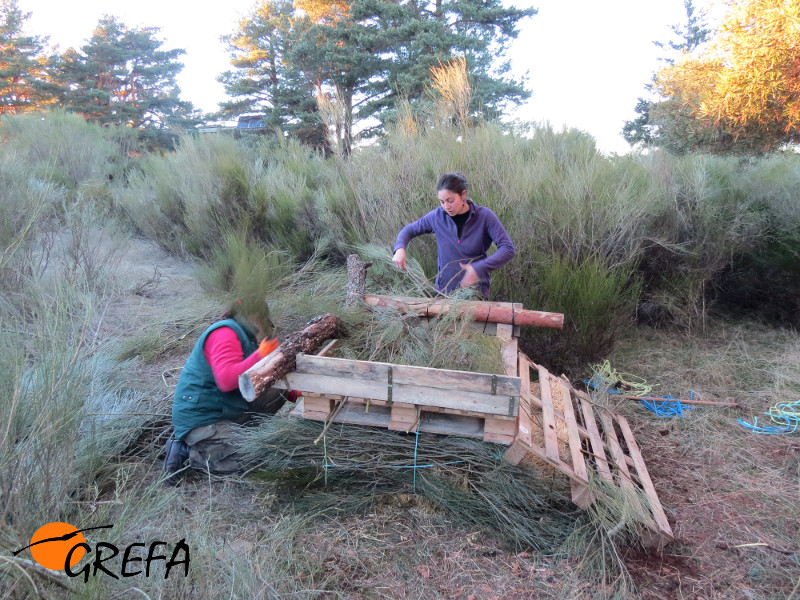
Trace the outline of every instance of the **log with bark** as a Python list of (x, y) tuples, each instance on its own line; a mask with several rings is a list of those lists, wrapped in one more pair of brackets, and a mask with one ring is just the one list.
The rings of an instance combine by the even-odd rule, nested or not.
[(364, 300), (368, 305), (394, 308), (403, 313), (412, 313), (427, 317), (445, 314), (455, 308), (461, 318), (471, 318), (477, 322), (502, 323), (513, 325), (537, 326), (562, 329), (564, 321), (564, 315), (560, 313), (555, 313), (513, 308), (506, 303), (482, 301), (454, 301), (442, 299), (433, 299), (398, 297), (375, 295), (365, 295)]
[(287, 336), (277, 349), (259, 361), (239, 377), (239, 391), (248, 402), (252, 402), (261, 396), (277, 381), (296, 368), (296, 354), (301, 353), (313, 353), (328, 339), (342, 335), (343, 325), (340, 319), (332, 314), (328, 313), (317, 317), (308, 322), (304, 328)]
[(366, 280), (366, 271), (372, 264), (372, 262), (364, 263), (357, 254), (350, 254), (347, 259), (348, 279), (347, 290), (345, 302), (345, 306), (357, 306), (362, 302), (365, 294)]

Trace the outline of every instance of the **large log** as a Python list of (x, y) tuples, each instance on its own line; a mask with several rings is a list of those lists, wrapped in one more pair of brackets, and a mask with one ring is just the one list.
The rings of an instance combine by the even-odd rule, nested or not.
[(482, 301), (453, 301), (442, 299), (432, 299), (399, 297), (375, 295), (365, 295), (364, 300), (368, 305), (394, 308), (403, 313), (412, 313), (427, 317), (445, 314), (455, 308), (461, 318), (470, 318), (477, 322), (503, 323), (513, 325), (535, 326), (555, 328), (563, 328), (564, 315), (560, 313), (554, 313), (515, 308), (505, 303)]
[(317, 317), (308, 322), (304, 328), (287, 336), (277, 349), (259, 361), (239, 377), (239, 391), (248, 402), (252, 402), (266, 392), (277, 381), (296, 368), (296, 354), (301, 353), (312, 353), (320, 347), (325, 340), (335, 337), (342, 332), (342, 324), (340, 319), (332, 314), (328, 313)]

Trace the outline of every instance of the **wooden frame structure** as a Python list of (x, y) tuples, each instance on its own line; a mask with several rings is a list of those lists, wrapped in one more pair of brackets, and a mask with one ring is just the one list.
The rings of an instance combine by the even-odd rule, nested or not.
[[(574, 388), (565, 377), (556, 377), (519, 351), (518, 356), (521, 386), (517, 436), (504, 455), (504, 459), (515, 465), (527, 460), (540, 468), (551, 468), (567, 476), (570, 480), (572, 500), (578, 507), (587, 508), (596, 500), (589, 480), (592, 476), (600, 478), (606, 484), (619, 487), (624, 497), (648, 531), (642, 531), (642, 538), (648, 546), (661, 546), (673, 540), (673, 533), (629, 423), (625, 417), (595, 404), (587, 393)], [(538, 382), (531, 382), (530, 372), (537, 374)]]
[[(533, 463), (539, 468), (551, 469), (569, 478), (573, 503), (585, 509), (596, 500), (590, 480), (594, 477), (619, 488), (648, 530), (642, 533), (646, 543), (660, 546), (672, 540), (673, 534), (628, 421), (623, 417), (595, 405), (587, 393), (575, 389), (566, 378), (555, 376), (520, 352), (518, 346), (519, 327), (512, 323), (475, 323), (500, 338), (505, 375), (466, 372), (327, 357), (336, 343), (330, 343), (315, 355), (297, 354), (296, 369), (275, 383), (275, 387), (300, 390), (302, 398), (291, 414), (316, 421), (383, 427), (395, 431), (433, 433), (468, 437), (508, 445), (504, 458), (512, 464)], [(492, 302), (492, 309), (524, 311), (520, 304)]]

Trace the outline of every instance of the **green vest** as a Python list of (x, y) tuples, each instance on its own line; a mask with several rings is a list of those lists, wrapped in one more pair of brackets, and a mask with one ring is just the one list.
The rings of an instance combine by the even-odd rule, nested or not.
[(228, 319), (216, 323), (207, 328), (196, 343), (180, 375), (173, 400), (172, 415), (175, 437), (182, 440), (192, 429), (226, 420), (234, 420), (241, 416), (248, 408), (249, 404), (241, 395), (238, 389), (228, 392), (223, 392), (218, 388), (211, 368), (204, 354), (204, 345), (209, 334), (220, 327), (228, 327), (236, 332), (243, 349), (243, 358), (250, 356), (258, 347), (254, 336), (250, 335), (243, 326), (233, 319)]

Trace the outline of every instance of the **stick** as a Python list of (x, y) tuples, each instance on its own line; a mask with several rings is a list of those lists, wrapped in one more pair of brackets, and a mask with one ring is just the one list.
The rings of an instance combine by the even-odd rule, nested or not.
[(665, 401), (673, 400), (684, 404), (709, 405), (714, 406), (733, 407), (742, 408), (740, 404), (735, 402), (714, 401), (698, 400), (690, 400), (666, 398), (661, 398), (649, 396), (644, 396), (622, 395), (623, 398), (633, 400)]

